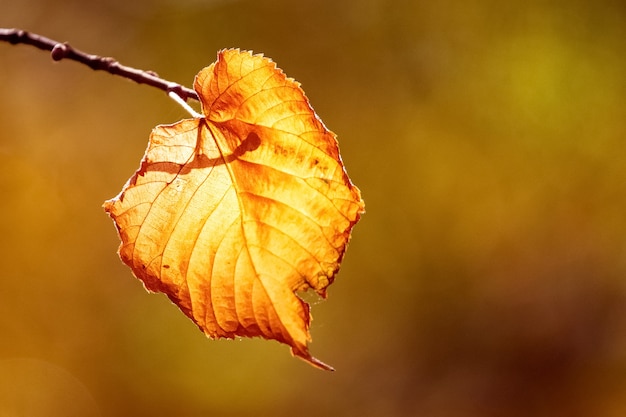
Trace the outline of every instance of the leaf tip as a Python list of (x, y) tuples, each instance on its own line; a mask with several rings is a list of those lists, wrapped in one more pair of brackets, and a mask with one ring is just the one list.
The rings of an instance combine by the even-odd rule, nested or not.
[(313, 366), (319, 369), (327, 371), (335, 371), (335, 369), (331, 366), (310, 355), (310, 354), (307, 350), (303, 352), (302, 351), (298, 351), (292, 347), (292, 355), (297, 357), (303, 360)]
[(112, 216), (112, 214), (111, 214), (113, 210), (115, 202), (117, 199), (117, 197), (104, 201), (103, 205), (102, 203), (102, 207), (104, 210), (107, 215)]

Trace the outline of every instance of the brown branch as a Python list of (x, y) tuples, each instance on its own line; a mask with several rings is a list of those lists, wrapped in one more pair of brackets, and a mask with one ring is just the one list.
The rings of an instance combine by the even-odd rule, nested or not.
[(113, 58), (89, 54), (76, 49), (71, 46), (67, 43), (58, 42), (42, 36), (18, 29), (8, 29), (0, 28), (0, 41), (8, 42), (12, 44), (26, 44), (31, 45), (43, 50), (51, 51), (51, 56), (53, 60), (58, 61), (64, 59), (68, 59), (76, 61), (88, 66), (94, 70), (100, 70), (132, 80), (140, 84), (146, 84), (158, 88), (168, 93), (174, 93), (184, 100), (193, 99), (198, 100), (198, 96), (195, 91), (179, 84), (162, 79), (155, 72), (140, 70), (122, 65)]

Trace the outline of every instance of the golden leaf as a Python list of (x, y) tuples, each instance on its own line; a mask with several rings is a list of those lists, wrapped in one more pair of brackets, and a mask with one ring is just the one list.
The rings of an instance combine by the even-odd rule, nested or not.
[(338, 270), (353, 226), (359, 219), (364, 207), (359, 191), (350, 181), (341, 162), (335, 135), (327, 129), (315, 113), (297, 82), (285, 76), (269, 58), (232, 49), (219, 51), (217, 62), (202, 70), (195, 79), (194, 86), (200, 97), (205, 117), (185, 120), (169, 125), (157, 126), (153, 131), (139, 170), (131, 177), (119, 195), (104, 204), (105, 211), (114, 219), (122, 242), (119, 251), (121, 258), (150, 291), (164, 293), (211, 338), (243, 336), (273, 339), (290, 345), (293, 354), (323, 369), (333, 369), (311, 356), (308, 350), (310, 316), (309, 306), (295, 294), (311, 288), (324, 297)]

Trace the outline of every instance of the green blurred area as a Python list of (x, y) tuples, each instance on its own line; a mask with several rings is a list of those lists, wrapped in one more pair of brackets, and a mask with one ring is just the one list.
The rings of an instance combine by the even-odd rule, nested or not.
[(286, 346), (260, 340), (209, 341), (162, 295), (149, 295), (116, 256), (118, 241), (114, 227), (101, 208), (102, 201), (116, 195), (139, 164), (151, 127), (187, 116), (161, 92), (69, 62), (53, 63), (48, 54), (23, 45), (0, 44), (0, 247), (3, 259), (0, 280), (0, 416), (61, 416), (156, 415), (189, 416), (626, 416), (626, 8), (618, 1), (532, 1), (514, 4), (491, 1), (244, 1), (224, 0), (92, 1), (0, 0), (0, 26), (26, 29), (138, 68), (156, 70), (162, 77), (191, 86), (194, 75), (227, 46), (263, 52), (301, 84), (321, 118), (337, 134), (348, 173), (363, 192), (367, 213), (356, 227), (340, 273), (326, 302), (314, 302), (311, 353), (336, 367), (336, 373), (321, 372), (291, 357)]

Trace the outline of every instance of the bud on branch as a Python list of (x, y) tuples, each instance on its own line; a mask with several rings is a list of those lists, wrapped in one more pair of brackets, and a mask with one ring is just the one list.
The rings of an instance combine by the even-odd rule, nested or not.
[(53, 60), (58, 61), (64, 59), (74, 60), (90, 67), (91, 69), (105, 71), (131, 80), (141, 84), (146, 84), (162, 90), (169, 94), (173, 93), (184, 100), (192, 99), (199, 100), (195, 91), (179, 84), (162, 79), (155, 72), (140, 70), (122, 65), (113, 58), (100, 56), (86, 53), (76, 49), (67, 43), (62, 43), (42, 36), (18, 29), (10, 29), (0, 28), (0, 41), (7, 42), (13, 44), (24, 44), (31, 45), (43, 50), (51, 51), (51, 56)]

